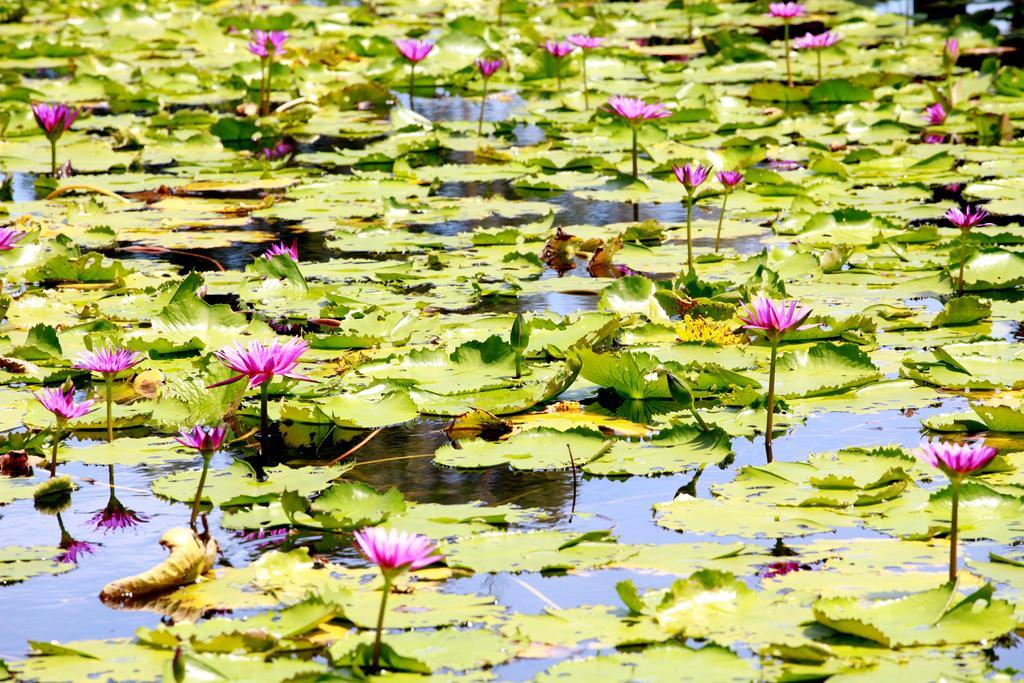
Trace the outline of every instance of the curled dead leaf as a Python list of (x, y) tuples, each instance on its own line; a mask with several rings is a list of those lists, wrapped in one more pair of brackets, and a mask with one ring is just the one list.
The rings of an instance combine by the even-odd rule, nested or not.
[(170, 551), (170, 555), (158, 565), (142, 573), (113, 581), (103, 588), (100, 595), (101, 601), (120, 600), (167, 591), (195, 581), (212, 568), (216, 558), (218, 548), (215, 540), (211, 539), (204, 540), (192, 530), (182, 527), (174, 527), (165, 532), (159, 543)]

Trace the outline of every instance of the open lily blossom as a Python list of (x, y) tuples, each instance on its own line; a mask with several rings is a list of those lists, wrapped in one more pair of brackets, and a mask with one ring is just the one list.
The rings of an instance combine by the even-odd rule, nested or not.
[(17, 244), (27, 233), (8, 227), (2, 227), (0, 230), (0, 251), (8, 251), (14, 248)]
[(290, 245), (280, 242), (274, 244), (264, 252), (263, 257), (268, 260), (280, 255), (284, 255), (288, 256), (295, 262), (299, 262), (299, 256), (297, 240), (294, 240)]
[(88, 400), (78, 402), (74, 401), (74, 388), (54, 387), (52, 388), (45, 388), (34, 394), (37, 400), (60, 421), (71, 420), (85, 415), (91, 411), (94, 401)]
[(418, 63), (426, 58), (431, 52), (435, 45), (433, 42), (415, 39), (399, 39), (394, 41), (394, 44), (401, 55), (409, 64), (409, 104), (411, 110), (415, 110), (415, 68)]
[(141, 353), (121, 348), (106, 347), (95, 351), (88, 351), (81, 354), (77, 359), (73, 367), (98, 373), (102, 375), (105, 383), (106, 417), (108, 442), (114, 439), (113, 425), (113, 382), (115, 375), (132, 368), (141, 363), (144, 357)]
[(247, 47), (251, 53), (261, 58), (267, 58), (284, 53), (284, 46), (289, 37), (288, 31), (278, 30), (268, 31), (256, 30), (252, 33), (252, 38)]
[(649, 103), (639, 97), (611, 96), (607, 103), (610, 110), (620, 117), (635, 125), (651, 120), (671, 117), (671, 112), (664, 103), (659, 102)]
[(925, 109), (924, 116), (929, 125), (941, 125), (946, 122), (947, 112), (941, 103), (934, 103)]
[(986, 445), (982, 439), (974, 442), (962, 444), (937, 441), (924, 441), (915, 452), (918, 458), (941, 471), (949, 478), (952, 497), (949, 542), (949, 568), (948, 577), (951, 582), (956, 580), (958, 568), (957, 560), (958, 542), (958, 511), (961, 486), (965, 478), (984, 469), (997, 455), (996, 449)]
[(105, 347), (94, 351), (84, 351), (76, 358), (73, 367), (103, 374), (117, 374), (132, 368), (136, 366), (143, 361), (144, 357), (142, 353), (122, 348)]
[(686, 207), (687, 253), (687, 265), (690, 272), (694, 272), (692, 240), (692, 220), (696, 198), (695, 193), (698, 187), (706, 181), (712, 169), (697, 163), (681, 165), (673, 165), (673, 172), (679, 183), (683, 185), (686, 192), (685, 203)]
[(567, 40), (574, 46), (584, 50), (593, 49), (601, 46), (604, 42), (602, 38), (581, 34), (575, 34), (568, 36)]
[(811, 314), (811, 309), (801, 306), (796, 300), (784, 301), (775, 300), (763, 295), (759, 295), (742, 306), (738, 316), (744, 328), (764, 336), (770, 344), (770, 356), (769, 381), (766, 408), (767, 415), (765, 433), (765, 443), (768, 460), (772, 461), (772, 448), (775, 400), (775, 383), (778, 348), (780, 342), (787, 333), (812, 327), (803, 325)]
[(560, 59), (566, 56), (573, 51), (574, 46), (571, 42), (565, 41), (552, 40), (548, 39), (542, 43), (542, 47), (550, 54), (557, 59)]
[(786, 333), (794, 330), (807, 329), (803, 324), (812, 313), (811, 309), (800, 305), (796, 300), (784, 301), (778, 301), (763, 295), (759, 295), (746, 304), (742, 304), (741, 311), (738, 315), (745, 329), (761, 333), (768, 337), (780, 337)]
[(806, 10), (802, 4), (795, 2), (788, 2), (778, 3), (769, 4), (769, 15), (782, 20), (784, 25), (784, 47), (787, 79), (787, 83), (790, 88), (794, 85), (790, 55), (790, 27), (792, 20), (803, 15)]
[(504, 64), (504, 60), (500, 58), (487, 58), (481, 57), (476, 60), (476, 66), (483, 80), (483, 92), (481, 98), (480, 112), (478, 119), (478, 137), (482, 137), (487, 97), (487, 90), (490, 77), (500, 69)]
[(216, 427), (196, 426), (189, 430), (182, 430), (179, 436), (174, 439), (184, 446), (196, 449), (202, 453), (212, 453), (218, 450), (221, 446), (227, 433), (227, 426), (221, 425)]
[(814, 34), (806, 33), (802, 36), (795, 38), (793, 44), (795, 49), (802, 50), (811, 49), (818, 50), (833, 46), (841, 40), (841, 36), (839, 34), (829, 31), (818, 34)]
[(394, 41), (395, 46), (401, 55), (408, 61), (414, 63), (420, 62), (428, 56), (435, 47), (435, 43), (429, 41), (414, 39), (399, 39)]
[(358, 549), (366, 558), (380, 569), (384, 582), (373, 650), (371, 669), (375, 671), (379, 670), (382, 635), (387, 603), (393, 581), (405, 571), (419, 569), (444, 559), (436, 551), (436, 545), (428, 537), (418, 534), (412, 534), (394, 529), (386, 530), (379, 527), (369, 527), (355, 532), (354, 537)]
[(963, 209), (957, 208), (950, 208), (945, 214), (945, 218), (950, 221), (953, 225), (962, 230), (968, 230), (981, 224), (982, 221), (989, 217), (989, 212), (985, 209), (981, 207), (973, 207), (969, 205)]
[(265, 160), (270, 161), (275, 161), (287, 157), (295, 151), (295, 146), (285, 141), (280, 141), (271, 147), (264, 147), (261, 152)]
[(214, 355), (229, 368), (239, 374), (225, 380), (211, 384), (209, 389), (247, 379), (250, 389), (268, 383), (275, 375), (297, 380), (312, 381), (316, 380), (293, 372), (298, 364), (298, 359), (310, 346), (302, 339), (291, 339), (282, 344), (275, 340), (268, 344), (258, 341), (251, 341), (247, 348), (236, 342), (228, 347), (215, 352)]
[(51, 174), (53, 178), (58, 178), (58, 169), (56, 147), (58, 141), (78, 117), (78, 110), (63, 103), (32, 103), (31, 108), (36, 122), (50, 143), (51, 153)]
[(719, 214), (719, 218), (716, 232), (715, 247), (716, 254), (720, 249), (722, 229), (729, 195), (734, 188), (743, 182), (744, 178), (744, 174), (735, 170), (723, 170), (716, 172), (716, 177), (724, 189), (723, 196), (723, 200)]
[(769, 4), (769, 11), (767, 15), (785, 20), (790, 20), (794, 18), (802, 16), (806, 11), (805, 6), (797, 2), (775, 2)]

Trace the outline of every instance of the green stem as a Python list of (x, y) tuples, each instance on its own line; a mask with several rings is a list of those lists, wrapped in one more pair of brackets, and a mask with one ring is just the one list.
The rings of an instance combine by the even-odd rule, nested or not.
[(589, 112), (589, 94), (587, 73), (586, 64), (586, 49), (581, 48), (582, 75), (585, 105), (585, 110)]
[(964, 293), (964, 281), (965, 265), (967, 257), (967, 231), (962, 231), (961, 242), (961, 255), (958, 282), (958, 297), (962, 297)]
[(560, 95), (562, 91), (561, 70), (561, 58), (556, 57), (555, 60), (557, 91)]
[(956, 580), (957, 574), (957, 552), (958, 520), (958, 509), (960, 486), (960, 479), (951, 479), (952, 493), (952, 508), (950, 538), (949, 569), (949, 581), (952, 582)]
[(482, 126), (483, 126), (485, 110), (487, 94), (487, 90), (489, 79), (485, 77), (484, 79), (483, 90), (481, 101), (480, 111), (478, 123), (478, 138), (482, 136)]
[(375, 673), (380, 670), (379, 663), (381, 648), (383, 626), (387, 602), (391, 586), (391, 580), (385, 574), (382, 598), (376, 628), (376, 635), (373, 650), (371, 668)]
[(817, 58), (817, 69), (818, 75), (817, 79), (819, 83), (822, 81), (822, 52), (821, 48), (816, 50)]
[(689, 3), (685, 0), (684, 1), (684, 10), (687, 16), (687, 41), (692, 41), (693, 37), (693, 16), (689, 6)]
[(515, 378), (517, 379), (521, 378), (522, 374), (523, 358), (522, 354), (517, 352), (515, 355)]
[(113, 374), (109, 373), (104, 373), (105, 386), (106, 406), (107, 439), (108, 443), (113, 441), (113, 418), (112, 414), (113, 396)]
[(687, 222), (686, 226), (687, 234), (687, 263), (689, 272), (693, 272), (692, 237), (692, 228), (693, 198), (692, 192), (688, 192), (686, 204), (687, 212)]
[(497, 22), (499, 27), (503, 26), (503, 18), (504, 0), (498, 0), (498, 20)]
[(51, 173), (53, 178), (56, 179), (58, 176), (57, 163), (56, 144), (56, 139), (50, 140), (51, 152)]
[(632, 126), (632, 174), (635, 180), (638, 179), (638, 131), (636, 126)]
[(414, 90), (415, 68), (415, 62), (410, 62), (410, 77), (409, 90), (410, 110), (415, 112), (414, 97)]
[(202, 494), (204, 487), (212, 454), (212, 452), (202, 452), (203, 462), (203, 467), (198, 485), (191, 512), (190, 523), (190, 527), (195, 531), (195, 526), (202, 500)]
[(261, 391), (260, 400), (261, 439), (266, 439), (268, 430), (268, 408), (269, 386), (270, 381), (268, 380), (261, 385), (260, 390)]
[(789, 87), (793, 87), (793, 82), (790, 58), (790, 47), (789, 22), (787, 19), (784, 23), (784, 32), (785, 54), (787, 74), (787, 80)]
[(723, 201), (718, 222), (715, 244), (715, 252), (718, 253), (720, 246), (720, 240), (726, 206), (729, 193), (727, 190), (723, 197)]
[(770, 450), (772, 439), (774, 416), (775, 389), (776, 367), (778, 344), (778, 340), (771, 339), (770, 371), (767, 404), (767, 417), (765, 437), (766, 441), (766, 445)]
[(50, 471), (51, 478), (56, 475), (57, 457), (58, 447), (62, 439), (63, 427), (64, 427), (63, 420), (57, 419), (56, 427), (52, 436)]
[(702, 431), (708, 431), (708, 427), (706, 423), (697, 411), (696, 406), (691, 404), (690, 409), (691, 414), (698, 423)]

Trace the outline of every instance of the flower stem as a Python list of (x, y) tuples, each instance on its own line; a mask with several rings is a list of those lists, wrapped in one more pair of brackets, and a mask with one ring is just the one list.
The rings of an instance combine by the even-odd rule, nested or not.
[(483, 92), (481, 100), (480, 110), (478, 122), (478, 138), (482, 136), (482, 128), (484, 120), (486, 102), (487, 94), (487, 90), (489, 79), (485, 77), (483, 85)]
[(687, 263), (689, 272), (693, 272), (692, 237), (692, 221), (693, 205), (694, 205), (692, 192), (688, 192), (686, 204), (687, 212), (687, 222), (686, 226), (687, 232)]
[(203, 462), (203, 467), (199, 481), (191, 512), (190, 523), (190, 528), (195, 529), (195, 525), (201, 504), (202, 494), (204, 487), (212, 454), (212, 452), (202, 452)]
[(965, 265), (967, 257), (967, 231), (962, 231), (961, 244), (961, 255), (958, 280), (958, 291), (957, 296), (962, 297), (964, 293), (964, 281)]
[(55, 139), (50, 140), (51, 152), (51, 173), (53, 178), (56, 179), (58, 176), (56, 147), (57, 143)]
[(113, 442), (113, 418), (112, 414), (113, 396), (113, 373), (105, 373), (104, 377), (105, 383), (106, 407), (107, 438), (108, 442)]
[(498, 19), (497, 23), (499, 27), (503, 26), (503, 20), (504, 0), (498, 0)]
[(517, 352), (515, 355), (515, 378), (518, 379), (522, 377), (523, 355)]
[(372, 656), (371, 669), (375, 672), (380, 670), (379, 664), (381, 648), (383, 626), (387, 602), (391, 587), (391, 579), (385, 575), (380, 608), (376, 628), (376, 635), (374, 643)]
[(817, 79), (819, 83), (822, 81), (822, 49), (816, 50), (817, 58), (817, 69), (818, 75)]
[(268, 429), (268, 408), (269, 386), (269, 379), (260, 386), (261, 395), (260, 393), (260, 421), (261, 439), (266, 440)]
[(632, 173), (634, 180), (638, 179), (638, 132), (635, 126), (632, 129)]
[(788, 86), (793, 87), (793, 82), (790, 57), (790, 37), (789, 22), (787, 19), (784, 23), (784, 44)]
[(957, 552), (958, 520), (958, 511), (960, 479), (951, 479), (952, 493), (952, 508), (950, 538), (949, 571), (949, 581), (952, 582), (956, 580), (957, 574)]
[(62, 438), (63, 426), (63, 421), (58, 418), (52, 438), (51, 454), (50, 473), (52, 479), (56, 474), (58, 447)]
[(409, 90), (410, 110), (415, 112), (414, 95), (415, 63), (410, 61), (410, 75)]
[(717, 228), (715, 244), (715, 252), (718, 253), (720, 246), (720, 240), (726, 206), (729, 193), (727, 191), (724, 195)]
[(557, 91), (559, 94), (562, 92), (561, 69), (561, 58), (555, 57), (555, 67), (556, 75)]
[(585, 110), (589, 112), (589, 96), (586, 63), (586, 50), (581, 48), (582, 80), (583, 78), (583, 91), (585, 103)]
[(770, 369), (767, 403), (767, 415), (765, 436), (766, 446), (770, 451), (772, 440), (774, 417), (776, 365), (778, 348), (778, 340), (771, 339), (771, 346)]

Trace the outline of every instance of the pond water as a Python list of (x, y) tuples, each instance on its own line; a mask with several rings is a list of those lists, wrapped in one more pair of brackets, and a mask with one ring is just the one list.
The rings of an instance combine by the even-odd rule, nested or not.
[[(6, 608), (0, 616), (0, 659), (17, 660), (28, 654), (27, 642), (131, 637), (137, 628), (155, 626), (162, 617), (151, 610), (102, 604), (97, 595), (107, 582), (151, 568), (167, 556), (157, 542), (165, 529), (188, 525), (190, 507), (153, 496), (151, 483), (186, 467), (199, 467), (197, 460), (155, 465), (100, 467), (71, 462), (60, 469), (81, 484), (70, 507), (57, 516), (38, 512), (31, 500), (18, 500), (0, 509), (0, 547), (31, 544), (58, 545), (63, 532), (89, 544), (72, 572), (40, 577), (1, 588)], [(355, 466), (346, 476), (382, 491), (397, 486), (409, 501), (447, 504), (481, 501), (487, 505), (511, 504), (546, 512), (532, 527), (568, 531), (608, 530), (627, 543), (742, 542), (774, 550), (781, 557), (794, 539), (759, 539), (672, 531), (654, 523), (651, 506), (684, 492), (702, 499), (712, 498), (712, 487), (730, 482), (741, 468), (766, 462), (763, 436), (732, 438), (733, 458), (698, 473), (616, 478), (579, 475), (567, 470), (533, 472), (501, 467), (464, 470), (440, 467), (432, 460), (435, 450), (449, 442), (443, 431), (449, 419), (421, 417), (382, 431), (350, 457)], [(970, 409), (969, 393), (945, 391), (919, 410), (880, 410), (870, 414), (820, 411), (775, 439), (773, 451), (776, 461), (804, 462), (810, 453), (879, 445), (917, 446), (925, 433), (922, 418)], [(490, 595), (517, 612), (539, 614), (547, 608), (620, 603), (615, 584), (628, 577), (642, 589), (666, 587), (675, 577), (621, 569), (559, 575), (484, 573), (447, 582), (446, 591)], [(635, 215), (679, 228), (688, 218), (680, 202), (594, 199), (569, 190), (523, 196), (509, 180), (445, 181), (431, 184), (430, 197), (520, 199), (549, 204), (555, 227), (631, 224)], [(138, 254), (110, 248), (101, 250), (106, 256), (186, 271), (214, 273), (212, 259), (230, 271), (243, 271), (274, 241), (297, 242), (302, 264), (327, 263), (340, 255), (329, 243), (331, 231), (307, 231), (299, 220), (251, 218), (244, 229), (270, 234), (270, 239), (188, 249), (176, 254)], [(304, 547), (330, 561), (365, 567), (346, 533), (317, 534), (306, 531), (277, 534), (249, 534), (222, 528), (222, 512), (215, 508), (204, 518), (222, 551), (218, 566), (245, 566), (268, 551)], [(482, 300), (469, 313), (553, 312), (562, 315), (598, 310), (598, 295), (555, 291)], [(515, 123), (506, 151), (545, 144), (545, 131), (528, 117), (529, 103), (512, 88), (499, 91), (488, 101), (486, 121)], [(723, 239), (724, 250), (735, 258), (752, 257), (765, 249), (800, 246), (801, 238), (773, 232), (770, 219), (750, 217), (742, 234)], [(440, 92), (437, 97), (416, 94), (417, 112), (433, 122), (476, 122), (480, 104), (477, 98)], [(537, 219), (535, 215), (508, 217), (494, 214), (481, 218), (455, 218), (407, 224), (407, 230), (448, 237), (467, 234), (475, 229), (523, 225)], [(288, 447), (275, 426), (267, 452), (272, 461), (293, 464), (325, 463), (350, 450), (366, 433), (315, 449)], [(106, 533), (94, 529), (93, 517), (105, 507), (112, 492), (139, 517), (134, 527)], [(497, 681), (527, 681), (563, 657), (553, 654), (494, 667)], [(17, 216), (24, 206), (37, 207), (34, 173), (14, 171), (10, 215)], [(1011, 638), (995, 646), (993, 666), (1024, 669), (1024, 653)], [(981, 562), (1005, 547), (985, 541), (975, 541), (962, 546), (963, 557)], [(250, 448), (238, 444), (218, 452), (211, 465), (215, 470), (252, 455)], [(942, 310), (946, 296), (906, 296), (905, 304), (934, 315)], [(1005, 317), (993, 323), (990, 338), (1015, 342), (1016, 327)], [(588, 277), (586, 258), (562, 274), (546, 266), (539, 278)], [(310, 142), (303, 147), (294, 165), (313, 169), (302, 154), (323, 154), (326, 145)], [(836, 537), (887, 538), (883, 534), (860, 528), (835, 530)], [(718, 200), (694, 211), (697, 220), (718, 221)], [(73, 433), (66, 447), (87, 447), (98, 432)], [(887, 359), (898, 358), (907, 348), (883, 344), (871, 352)], [(473, 153), (447, 152), (444, 164), (474, 164)], [(1004, 452), (1024, 449), (1024, 439), (1004, 435), (998, 442)], [(570, 390), (561, 400), (591, 400), (594, 387)], [(715, 240), (703, 233), (693, 242), (698, 251), (710, 251)], [(1008, 305), (1024, 301), (1017, 290), (998, 297)], [(119, 438), (149, 434), (141, 428), (117, 432)], [(878, 4), (881, 11), (900, 11), (902, 2)], [(326, 173), (350, 174), (352, 167), (340, 167)], [(91, 121), (102, 129), (102, 115), (92, 115)], [(398, 92), (395, 100), (407, 105), (407, 94)], [(833, 305), (849, 304), (836, 295)], [(886, 378), (898, 377), (887, 365)], [(232, 301), (223, 295), (210, 301)], [(75, 177), (88, 183), (88, 173)]]

